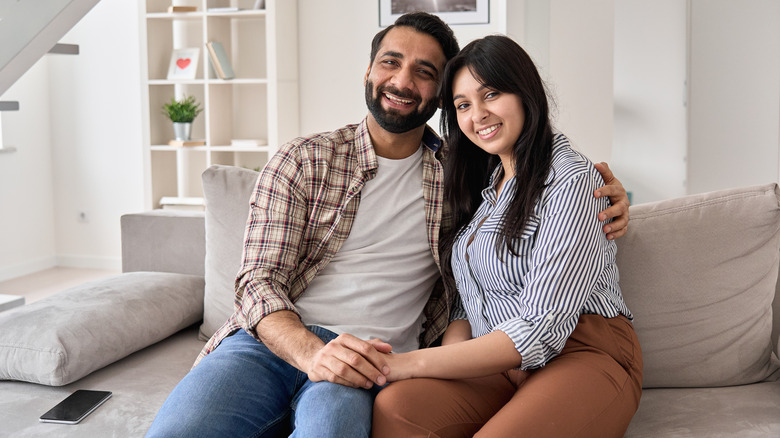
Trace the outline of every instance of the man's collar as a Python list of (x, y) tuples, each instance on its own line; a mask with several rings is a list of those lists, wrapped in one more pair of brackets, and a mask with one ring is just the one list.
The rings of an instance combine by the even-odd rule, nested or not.
[(368, 173), (372, 171), (378, 167), (378, 163), (368, 130), (367, 121), (366, 117), (357, 127), (355, 131), (355, 143), (358, 154), (358, 163), (363, 172)]
[[(367, 122), (367, 116), (357, 127), (355, 131), (355, 136), (356, 146), (358, 153), (358, 161), (361, 168), (367, 172), (377, 168), (378, 164), (375, 151), (372, 144), (368, 129)], [(422, 144), (427, 148), (434, 152), (438, 151), (442, 144), (442, 140), (438, 135), (430, 126), (426, 124), (422, 139)]]

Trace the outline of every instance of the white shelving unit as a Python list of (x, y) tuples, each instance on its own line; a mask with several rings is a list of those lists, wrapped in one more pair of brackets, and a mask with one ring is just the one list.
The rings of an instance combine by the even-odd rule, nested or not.
[[(172, 3), (168, 0), (145, 0), (142, 4), (141, 54), (145, 97), (143, 101), (146, 161), (147, 202), (150, 208), (202, 208), (201, 172), (214, 163), (254, 168), (261, 168), (282, 143), (299, 135), (298, 120), (297, 2), (289, 0), (264, 0), (264, 9), (254, 9), (255, 0), (183, 0)], [(162, 106), (172, 98), (180, 98), (192, 94), (201, 104), (204, 110), (193, 122), (192, 138), (206, 141), (204, 146), (175, 147), (167, 144), (173, 137), (172, 123), (162, 112)], [(168, 80), (167, 75), (173, 49), (200, 48), (196, 78), (187, 80)], [(235, 73), (235, 79), (220, 80), (211, 65), (206, 44), (210, 41), (218, 41), (224, 46)], [(267, 144), (260, 146), (231, 146), (233, 139), (258, 139)], [(197, 8), (191, 12), (169, 12), (169, 6), (187, 6)]]

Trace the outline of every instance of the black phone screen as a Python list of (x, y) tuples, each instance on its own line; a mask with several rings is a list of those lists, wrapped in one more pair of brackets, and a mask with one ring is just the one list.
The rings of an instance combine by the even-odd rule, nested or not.
[(40, 422), (50, 422), (72, 424), (76, 424), (111, 397), (112, 393), (108, 391), (77, 390), (40, 417)]

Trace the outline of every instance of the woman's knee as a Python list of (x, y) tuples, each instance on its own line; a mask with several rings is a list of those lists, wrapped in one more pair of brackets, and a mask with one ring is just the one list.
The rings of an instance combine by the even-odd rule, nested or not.
[(430, 437), (471, 437), (511, 396), (515, 388), (501, 374), (484, 378), (461, 380), (414, 379), (392, 383), (380, 392), (374, 404), (373, 437), (413, 437), (417, 436)]
[(375, 400), (373, 408), (373, 415), (372, 438), (384, 437), (415, 436), (414, 432), (421, 432), (420, 427), (425, 428), (421, 414), (426, 411), (425, 406), (436, 400), (429, 400), (430, 391), (427, 396), (425, 392), (427, 387), (425, 379), (416, 379), (393, 382), (380, 391)]
[(429, 384), (431, 381), (427, 379), (410, 379), (391, 383), (379, 392), (374, 403), (374, 415), (379, 415), (390, 418), (406, 418), (420, 412), (427, 405), (435, 401), (435, 396), (431, 400), (432, 392)]

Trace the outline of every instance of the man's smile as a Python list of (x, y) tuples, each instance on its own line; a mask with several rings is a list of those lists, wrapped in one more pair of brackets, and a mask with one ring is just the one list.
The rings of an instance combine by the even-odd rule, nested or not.
[(382, 91), (381, 94), (389, 107), (389, 109), (404, 110), (414, 107), (417, 101), (413, 99), (402, 97), (397, 94), (392, 93), (387, 91)]

